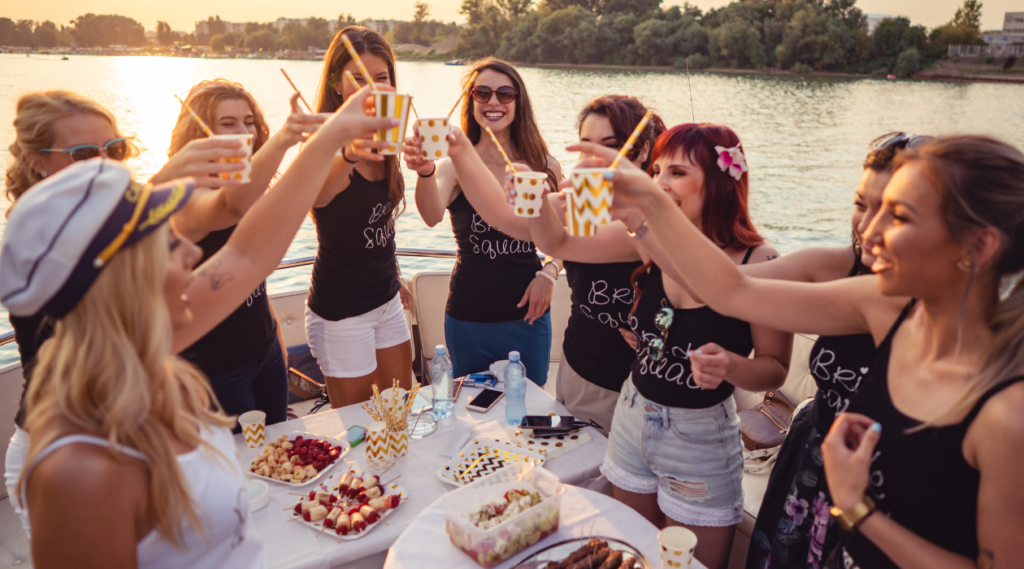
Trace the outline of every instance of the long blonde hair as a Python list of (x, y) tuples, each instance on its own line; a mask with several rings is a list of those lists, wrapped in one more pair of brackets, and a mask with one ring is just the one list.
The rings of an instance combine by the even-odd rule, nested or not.
[(940, 193), (940, 208), (947, 227), (953, 237), (969, 248), (970, 238), (978, 228), (991, 227), (997, 229), (1001, 238), (1001, 250), (990, 275), (976, 275), (977, 263), (971, 262), (972, 275), (965, 298), (975, 281), (998, 288), (1001, 281), (1018, 278), (1012, 289), (991, 308), (987, 324), (995, 334), (977, 373), (970, 381), (960, 398), (942, 417), (921, 427), (953, 423), (963, 419), (983, 395), (1024, 370), (1024, 280), (1019, 279), (1024, 267), (1024, 154), (1009, 144), (984, 136), (953, 136), (939, 138), (897, 155), (896, 168), (911, 162), (920, 162), (924, 167), (925, 176)]
[[(52, 124), (58, 119), (76, 114), (89, 113), (105, 119), (110, 123), (116, 139), (121, 137), (114, 115), (100, 104), (88, 98), (72, 92), (61, 90), (53, 90), (26, 94), (19, 98), (16, 105), (16, 116), (13, 124), (16, 132), (16, 140), (8, 147), (12, 160), (6, 171), (6, 186), (5, 195), (12, 204), (29, 188), (40, 181), (41, 177), (32, 170), (27, 154), (36, 153), (44, 149), (51, 148), (56, 137)], [(129, 157), (138, 155), (138, 149), (129, 141)]]
[[(173, 446), (174, 438), (190, 447), (204, 446), (213, 449), (201, 436), (201, 428), (232, 424), (226, 416), (212, 409), (216, 402), (206, 380), (194, 366), (171, 355), (171, 322), (163, 291), (168, 258), (168, 229), (167, 225), (114, 256), (76, 307), (55, 323), (53, 338), (42, 345), (26, 399), (28, 411), (26, 429), (33, 434), (33, 445), (26, 464), (31, 464), (40, 450), (67, 433), (45, 426), (63, 422), (73, 424), (73, 430), (104, 437), (112, 444), (136, 449), (146, 456), (150, 479), (149, 502), (157, 531), (169, 542), (183, 545), (181, 519), (187, 519), (203, 534), (203, 528)], [(19, 489), (27, 483), (23, 474)]]
[[(218, 103), (223, 100), (238, 99), (246, 101), (253, 115), (256, 132), (253, 142), (253, 152), (257, 152), (269, 138), (269, 127), (261, 108), (253, 97), (241, 84), (223, 79), (203, 80), (193, 87), (185, 98), (185, 102), (209, 125), (213, 125), (216, 118), (215, 113)], [(173, 156), (190, 141), (208, 136), (183, 105), (173, 130), (168, 155)]]

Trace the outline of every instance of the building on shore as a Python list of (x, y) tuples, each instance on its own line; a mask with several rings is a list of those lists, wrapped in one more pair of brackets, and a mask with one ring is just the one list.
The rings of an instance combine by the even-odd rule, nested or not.
[[(220, 22), (224, 25), (224, 32), (239, 33), (244, 34), (246, 27), (246, 23), (235, 23), (224, 21)], [(195, 22), (195, 36), (210, 36), (209, 22), (206, 20)]]
[(382, 35), (394, 30), (400, 22), (395, 20), (379, 20), (367, 19), (358, 23), (360, 25), (375, 31)]
[(990, 56), (997, 57), (1024, 56), (1024, 12), (1006, 12), (1002, 31), (986, 32), (981, 35), (981, 39), (987, 43), (983, 46), (975, 45), (950, 45), (947, 53), (952, 56), (969, 57), (985, 57)]
[[(273, 24), (276, 29), (280, 32), (288, 23), (296, 23), (302, 26), (306, 26), (309, 19), (307, 18), (282, 18), (277, 19)], [(327, 20), (328, 28), (329, 32), (333, 33), (337, 25), (337, 20)]]

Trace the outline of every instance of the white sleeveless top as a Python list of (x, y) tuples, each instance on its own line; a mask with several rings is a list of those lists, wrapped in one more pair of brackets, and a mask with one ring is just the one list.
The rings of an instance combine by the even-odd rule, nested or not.
[[(236, 448), (230, 432), (224, 428), (212, 428), (203, 430), (202, 437), (222, 454), (223, 459), (203, 446), (176, 457), (197, 505), (197, 512), (204, 525), (205, 539), (187, 519), (182, 521), (185, 548), (180, 548), (167, 541), (154, 529), (137, 544), (137, 568), (142, 569), (174, 569), (185, 567), (192, 569), (217, 569), (230, 567), (269, 568), (269, 562), (262, 543), (249, 522), (248, 501), (243, 474), (238, 466)], [(71, 435), (54, 441), (44, 449), (26, 469), (26, 481), (37, 464), (58, 449), (66, 445), (80, 443), (109, 448), (108, 440), (88, 435)], [(125, 455), (145, 461), (145, 456), (137, 450), (121, 446), (115, 450)], [(21, 494), (22, 504), (27, 504), (24, 485)]]

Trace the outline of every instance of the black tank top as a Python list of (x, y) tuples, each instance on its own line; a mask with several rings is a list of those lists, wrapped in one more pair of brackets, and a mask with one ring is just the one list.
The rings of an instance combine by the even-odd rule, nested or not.
[(15, 418), (16, 426), (23, 428), (26, 417), (25, 397), (36, 361), (36, 355), (42, 343), (51, 337), (53, 333), (53, 322), (41, 314), (29, 317), (17, 317), (9, 314), (9, 319), (14, 330), (16, 342), (18, 346), (24, 381), (24, 385), (18, 412)]
[(517, 240), (493, 228), (475, 211), (462, 191), (458, 195), (448, 207), (453, 231), (456, 240), (458, 256), (451, 278), (446, 313), (457, 320), (481, 323), (496, 323), (523, 319), (528, 311), (528, 306), (516, 307), (542, 266), (533, 242)]
[[(650, 360), (646, 344), (653, 338), (660, 338), (662, 334), (654, 325), (654, 316), (663, 307), (673, 308), (664, 291), (661, 270), (653, 264), (642, 290), (642, 295), (631, 321), (631, 326), (638, 339), (636, 358), (632, 367), (632, 379), (638, 391), (647, 399), (661, 405), (679, 408), (707, 408), (723, 401), (733, 393), (734, 386), (725, 380), (715, 390), (705, 390), (694, 383), (687, 353), (713, 341), (724, 349), (745, 357), (753, 350), (753, 343), (750, 326), (747, 322), (721, 315), (707, 306), (689, 309), (674, 309), (674, 321), (668, 332), (664, 355), (660, 361)], [(751, 251), (747, 252), (744, 265), (749, 258)]]
[[(276, 336), (276, 323), (271, 314), (265, 280), (224, 321), (182, 352), (180, 356), (196, 365), (209, 377), (233, 371), (250, 364), (260, 364)], [(196, 244), (204, 251), (200, 264), (205, 262), (224, 246), (237, 226), (211, 232)]]
[(313, 270), (308, 305), (313, 312), (325, 320), (334, 321), (364, 314), (390, 301), (400, 289), (395, 251), (395, 226), (386, 178), (375, 182), (369, 181), (354, 169), (349, 186), (337, 195), (325, 206), (313, 210), (318, 240), (318, 249)]
[[(863, 414), (882, 424), (882, 433), (874, 454), (868, 491), (879, 511), (931, 543), (972, 559), (978, 557), (977, 522), (978, 492), (981, 476), (963, 457), (962, 444), (968, 428), (986, 401), (1007, 386), (1023, 380), (1024, 376), (1012, 378), (984, 394), (963, 421), (957, 424), (926, 429), (908, 434), (906, 430), (919, 426), (920, 422), (904, 415), (893, 406), (888, 387), (888, 366), (893, 336), (914, 305), (912, 301), (903, 311), (880, 346), (870, 376), (850, 402), (849, 411)], [(859, 533), (854, 533), (846, 548), (857, 564), (864, 569), (888, 568), (895, 569), (896, 565), (872, 543)]]
[(870, 334), (858, 334), (839, 336), (820, 336), (812, 347), (809, 363), (809, 370), (818, 388), (815, 397), (814, 407), (816, 411), (815, 427), (819, 434), (827, 433), (838, 414), (847, 410), (852, 396), (857, 392), (873, 364), (876, 353), (876, 349), (873, 338)]
[(619, 329), (629, 329), (629, 313), (634, 300), (634, 293), (630, 281), (631, 273), (643, 263), (629, 262), (594, 264), (566, 261), (564, 265), (568, 284), (571, 292), (571, 313), (564, 333), (563, 356), (574, 371), (588, 381), (603, 388), (618, 392), (630, 372), (636, 353), (621, 336)]

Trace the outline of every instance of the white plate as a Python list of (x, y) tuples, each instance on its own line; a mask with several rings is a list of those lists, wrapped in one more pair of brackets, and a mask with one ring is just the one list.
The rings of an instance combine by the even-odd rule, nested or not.
[[(381, 520), (384, 520), (392, 514), (398, 508), (393, 508), (385, 511), (377, 522), (370, 524), (361, 532), (355, 534), (339, 535), (334, 533), (334, 529), (328, 529), (322, 532), (329, 537), (347, 541), (358, 539), (364, 536), (381, 524)], [(314, 530), (319, 534), (323, 528), (323, 520), (316, 522), (307, 522), (302, 519), (300, 514), (295, 513), (293, 508), (297, 502), (294, 502), (290, 511), (290, 518), (299, 520), (298, 522)], [(392, 483), (387, 488), (383, 495), (393, 494), (397, 494), (404, 499), (408, 498), (408, 493), (403, 486)], [(307, 500), (305, 496), (299, 502)], [(398, 507), (402, 507), (400, 502)], [(334, 492), (334, 490), (327, 490)]]
[(247, 491), (249, 498), (249, 513), (254, 512), (259, 510), (266, 506), (269, 501), (269, 486), (265, 481), (253, 479), (248, 481), (247, 486)]
[(315, 438), (329, 442), (333, 445), (340, 443), (342, 450), (338, 458), (335, 462), (328, 465), (315, 476), (305, 479), (299, 483), (273, 479), (272, 477), (260, 475), (249, 470), (251, 469), (259, 457), (254, 458), (249, 464), (244, 467), (245, 473), (251, 477), (273, 483), (295, 488), (303, 487), (316, 482), (325, 482), (327, 479), (326, 475), (338, 464), (344, 462), (345, 457), (351, 449), (347, 440), (344, 436), (332, 437), (294, 431), (293, 435), (289, 437), (289, 441), (300, 435), (305, 439), (311, 439)]
[[(455, 486), (463, 486), (480, 477), (500, 469), (506, 465), (516, 461), (540, 467), (547, 460), (545, 456), (548, 452), (544, 449), (531, 449), (525, 448), (506, 438), (474, 437), (436, 472), (438, 479), (447, 484)], [(462, 474), (468, 469), (472, 469), (468, 475)], [(485, 458), (477, 462), (483, 453)]]

